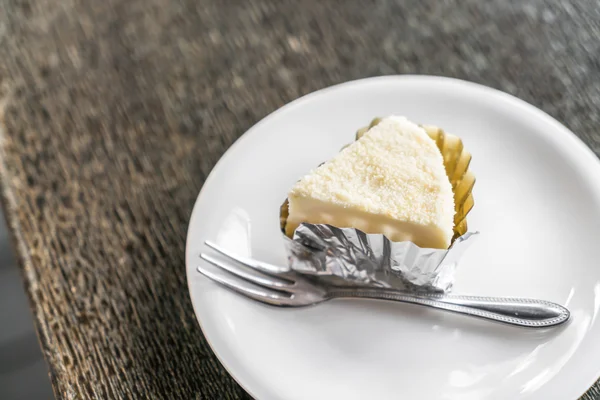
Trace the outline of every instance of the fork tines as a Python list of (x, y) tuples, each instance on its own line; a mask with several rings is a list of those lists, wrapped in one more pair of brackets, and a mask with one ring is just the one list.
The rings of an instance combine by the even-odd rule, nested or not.
[(212, 242), (206, 241), (206, 245), (229, 260), (224, 261), (204, 253), (200, 255), (202, 259), (219, 268), (214, 269), (201, 265), (197, 267), (197, 271), (214, 281), (240, 293), (259, 301), (275, 305), (290, 305), (294, 290), (294, 281), (276, 275), (288, 272), (289, 268), (277, 266), (233, 254)]

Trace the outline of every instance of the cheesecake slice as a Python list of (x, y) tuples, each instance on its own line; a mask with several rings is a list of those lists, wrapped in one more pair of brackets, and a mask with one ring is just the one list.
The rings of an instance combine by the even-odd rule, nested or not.
[(430, 138), (424, 129), (402, 117), (393, 116), (384, 119), (333, 158), (298, 181), (288, 194), (289, 206), (289, 215), (286, 226), (286, 235), (292, 236), (297, 227), (304, 222), (315, 224), (329, 224), (340, 228), (351, 227), (367, 233), (385, 234), (393, 242), (410, 241), (423, 248), (436, 248), (445, 249), (449, 247), (453, 234), (454, 200), (452, 188), (445, 170), (442, 156), (434, 141)]

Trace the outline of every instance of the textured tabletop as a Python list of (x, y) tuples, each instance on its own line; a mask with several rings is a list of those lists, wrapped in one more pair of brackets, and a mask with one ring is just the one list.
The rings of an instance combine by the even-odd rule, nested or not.
[[(0, 101), (3, 124), (0, 145), (0, 174), (4, 205), (56, 396), (61, 399), (100, 398), (204, 399), (249, 398), (222, 367), (209, 348), (194, 317), (186, 287), (184, 253), (187, 224), (196, 196), (209, 172), (224, 151), (253, 124), (282, 105), (302, 95), (336, 83), (369, 76), (412, 73), (451, 76), (478, 82), (510, 93), (545, 110), (579, 135), (596, 153), (600, 153), (599, 115), (600, 99), (600, 8), (595, 0), (566, 1), (562, 0), (363, 1), (129, 0), (0, 0)], [(600, 395), (597, 385), (584, 398)]]

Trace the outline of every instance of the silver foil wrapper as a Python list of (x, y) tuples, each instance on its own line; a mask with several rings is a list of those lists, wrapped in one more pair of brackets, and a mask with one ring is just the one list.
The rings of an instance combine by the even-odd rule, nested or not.
[(354, 228), (339, 228), (329, 225), (304, 223), (297, 228), (292, 240), (283, 234), (290, 267), (297, 272), (314, 276), (318, 280), (338, 286), (366, 286), (392, 288), (409, 291), (449, 292), (453, 285), (455, 272), (459, 259), (478, 233), (469, 231), (455, 240), (448, 250), (421, 248), (411, 242), (393, 242), (381, 234), (367, 234)]

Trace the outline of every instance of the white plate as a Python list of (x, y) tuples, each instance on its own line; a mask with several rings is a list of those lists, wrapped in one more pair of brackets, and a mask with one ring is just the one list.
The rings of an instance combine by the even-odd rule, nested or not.
[[(600, 374), (600, 326), (596, 318), (600, 302), (599, 240), (600, 236), (600, 162), (571, 132), (543, 112), (509, 95), (475, 84), (446, 78), (411, 76), (395, 76), (354, 81), (322, 90), (288, 104), (253, 127), (224, 155), (207, 180), (196, 202), (188, 231), (186, 258), (190, 295), (203, 332), (224, 366), (247, 391), (260, 400), (353, 399), (574, 399), (584, 393)], [(278, 219), (279, 207), (293, 183), (312, 168), (336, 154), (341, 146), (351, 141), (355, 131), (375, 117), (398, 113), (418, 122), (438, 125), (462, 138), (473, 155), (472, 169), (477, 177), (474, 195), (476, 205), (469, 218), (469, 226), (483, 233), (465, 255), (459, 268), (455, 292), (487, 295), (537, 297), (569, 306), (573, 319), (567, 326), (545, 331), (516, 328), (408, 305), (371, 301), (335, 301), (304, 309), (277, 309), (252, 302), (208, 281), (195, 272), (204, 239), (215, 239), (227, 216), (235, 209), (247, 212), (252, 224), (251, 251), (255, 258), (285, 264)]]

